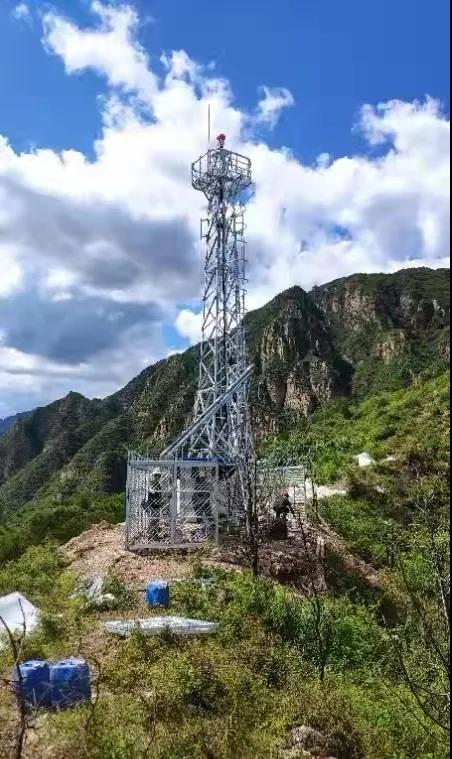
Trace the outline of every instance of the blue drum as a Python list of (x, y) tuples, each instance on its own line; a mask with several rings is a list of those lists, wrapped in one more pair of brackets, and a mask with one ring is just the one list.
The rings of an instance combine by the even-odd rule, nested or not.
[(81, 659), (70, 658), (59, 662), (50, 666), (50, 676), (51, 696), (52, 706), (62, 709), (70, 707), (91, 700), (91, 677), (89, 667), (85, 660)]
[(147, 585), (145, 596), (146, 603), (152, 608), (162, 606), (167, 608), (170, 604), (170, 592), (169, 583), (164, 581), (152, 581)]
[(48, 708), (51, 704), (50, 687), (49, 666), (46, 661), (38, 660), (30, 660), (13, 668), (12, 676), (14, 693), (28, 711), (40, 708)]

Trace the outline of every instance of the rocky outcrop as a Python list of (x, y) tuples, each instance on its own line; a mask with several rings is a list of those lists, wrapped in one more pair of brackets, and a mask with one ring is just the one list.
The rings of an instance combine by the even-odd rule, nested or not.
[(354, 370), (352, 393), (361, 396), (378, 389), (393, 389), (411, 382), (414, 376), (425, 369), (438, 366), (444, 368), (449, 358), (447, 344), (444, 338), (450, 323), (450, 270), (409, 269), (392, 274), (355, 275), (315, 288), (310, 295), (330, 326), (336, 346), (352, 365)]
[(331, 323), (345, 332), (349, 330), (358, 331), (365, 325), (369, 328), (375, 327), (381, 330), (417, 330), (442, 329), (450, 323), (449, 270), (409, 269), (400, 271), (392, 275), (381, 274), (355, 275), (313, 289), (311, 295), (315, 303)]
[(405, 333), (401, 330), (397, 330), (386, 334), (381, 339), (376, 341), (375, 348), (375, 353), (376, 357), (382, 360), (384, 364), (388, 365), (389, 364), (402, 353), (406, 346), (407, 339)]
[(253, 355), (257, 370), (254, 401), (256, 425), (264, 435), (278, 428), (286, 413), (292, 416), (307, 416), (319, 405), (338, 395), (349, 394), (351, 368), (336, 350), (329, 326), (321, 313), (301, 288), (294, 288), (276, 299), (261, 311), (267, 311), (269, 318), (258, 340), (254, 340)]

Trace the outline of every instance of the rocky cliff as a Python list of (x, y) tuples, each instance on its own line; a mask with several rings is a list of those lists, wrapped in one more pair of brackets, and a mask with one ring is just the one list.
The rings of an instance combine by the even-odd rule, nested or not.
[(312, 290), (311, 297), (328, 321), (335, 344), (342, 355), (353, 367), (352, 393), (362, 396), (375, 389), (388, 389), (407, 384), (421, 371), (440, 368), (449, 362), (450, 292), (450, 270), (433, 270), (421, 268), (404, 270), (391, 275), (380, 274), (356, 275), (335, 281)]
[[(250, 395), (254, 424), (259, 438), (281, 430), (335, 397), (366, 394), (375, 390), (407, 384), (422, 371), (435, 371), (448, 361), (448, 328), (450, 315), (449, 272), (420, 269), (401, 272), (394, 275), (358, 275), (330, 283), (307, 293), (297, 286), (286, 291), (264, 307), (247, 315), (246, 324), (250, 356), (255, 365), (255, 374)], [(158, 453), (187, 423), (192, 408), (197, 376), (197, 349), (193, 348), (148, 368), (119, 392), (104, 400), (89, 400), (76, 393), (16, 420), (14, 424), (0, 439), (0, 516), (31, 502), (39, 494), (63, 500), (80, 491), (110, 493), (120, 492), (124, 489), (126, 453), (128, 447), (148, 448)]]
[(334, 397), (350, 393), (351, 385), (352, 367), (341, 355), (334, 342), (329, 324), (324, 314), (301, 288), (295, 287), (279, 296), (261, 310), (249, 316), (247, 323), (248, 343), (256, 371), (251, 393), (251, 400), (256, 431), (260, 437), (276, 431), (284, 424), (299, 415), (306, 416), (318, 406)]

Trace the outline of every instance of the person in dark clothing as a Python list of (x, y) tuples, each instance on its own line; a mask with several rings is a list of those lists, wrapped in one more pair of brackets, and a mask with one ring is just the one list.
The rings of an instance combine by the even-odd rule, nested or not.
[(157, 472), (153, 474), (151, 481), (151, 487), (148, 493), (145, 508), (145, 510), (148, 516), (148, 524), (149, 540), (157, 540), (159, 536), (159, 532), (161, 512), (163, 504), (161, 479), (160, 474)]
[(276, 517), (270, 527), (269, 534), (270, 540), (288, 540), (288, 532), (287, 517), (290, 512), (294, 517), (295, 515), (290, 499), (288, 491), (284, 490), (274, 499), (273, 507)]
[(147, 496), (146, 507), (146, 511), (150, 514), (155, 515), (155, 512), (160, 512), (162, 505), (162, 496), (160, 476), (157, 472), (152, 476), (151, 483), (151, 487), (149, 491)]
[(291, 513), (295, 517), (295, 513), (293, 509), (292, 504), (290, 500), (288, 491), (284, 490), (281, 494), (276, 497), (273, 506), (273, 510), (275, 511), (277, 519), (286, 522), (288, 514)]

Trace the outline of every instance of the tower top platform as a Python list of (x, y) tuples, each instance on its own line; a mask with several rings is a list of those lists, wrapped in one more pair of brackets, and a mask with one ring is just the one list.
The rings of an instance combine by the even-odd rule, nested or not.
[(192, 182), (193, 188), (203, 192), (209, 199), (220, 192), (230, 199), (233, 198), (252, 184), (251, 169), (251, 163), (250, 159), (240, 154), (228, 150), (223, 147), (224, 142), (219, 140), (219, 147), (210, 150), (192, 164)]

